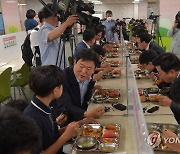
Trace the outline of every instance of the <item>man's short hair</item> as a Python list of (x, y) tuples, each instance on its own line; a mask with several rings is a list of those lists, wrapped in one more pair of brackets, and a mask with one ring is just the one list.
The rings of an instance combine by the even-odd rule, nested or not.
[(91, 40), (95, 37), (95, 33), (94, 30), (90, 29), (86, 29), (83, 33), (83, 39), (86, 43), (87, 42)]
[(146, 41), (144, 42), (149, 43), (152, 39), (152, 35), (151, 35), (147, 33), (142, 33), (141, 35), (140, 33), (138, 37), (140, 38), (140, 42)]
[(93, 51), (99, 55), (103, 56), (104, 58), (106, 51), (105, 53), (105, 49), (100, 45), (95, 44), (91, 47)]
[(175, 80), (172, 84), (170, 90), (170, 98), (177, 103), (180, 103), (180, 94), (179, 96), (180, 92), (180, 78), (179, 78), (175, 79)]
[(42, 23), (44, 18), (45, 18), (42, 10), (41, 9), (38, 13), (38, 17), (41, 24)]
[[(57, 11), (55, 11), (54, 5), (52, 3), (49, 3), (47, 4), (47, 7), (45, 6), (45, 7), (43, 7), (42, 11), (43, 11), (43, 14), (44, 14), (44, 18), (48, 18), (52, 16), (54, 16), (57, 15)], [(47, 8), (47, 7), (49, 7)], [(48, 9), (48, 8), (50, 8)], [(51, 10), (51, 11), (50, 10)]]
[(17, 154), (23, 152), (36, 153), (40, 147), (41, 145), (41, 132), (39, 128), (35, 122), (31, 118), (27, 117), (17, 110), (14, 109), (9, 107), (1, 106), (0, 109), (0, 135), (1, 133), (0, 142), (0, 147), (1, 145), (0, 152), (2, 154)]
[(112, 14), (112, 11), (111, 10), (107, 10), (106, 12), (106, 16), (108, 14)]
[(36, 13), (33, 9), (28, 9), (30, 10), (27, 10), (26, 14), (26, 18), (31, 19), (33, 19), (35, 17)]
[(17, 99), (19, 100), (11, 100), (7, 102), (6, 106), (9, 107), (16, 109), (22, 112), (23, 112), (25, 108), (26, 108), (28, 104), (23, 100), (21, 99)]
[(153, 65), (156, 66), (160, 66), (163, 71), (167, 73), (171, 70), (180, 71), (180, 61), (179, 59), (175, 54), (171, 53), (164, 53), (162, 54), (161, 54), (156, 58), (153, 60)]
[(157, 52), (151, 49), (143, 51), (139, 57), (139, 63), (142, 64), (148, 64), (148, 63), (153, 61), (158, 55)]
[(132, 35), (135, 37), (139, 37), (140, 34), (144, 33), (148, 33), (147, 29), (143, 28), (137, 28)]
[(36, 95), (43, 97), (48, 96), (54, 89), (54, 88), (58, 87), (62, 85), (65, 77), (63, 71), (58, 67), (54, 65), (49, 65), (45, 66), (37, 67), (32, 70), (30, 74), (29, 82), (29, 86), (30, 88), (35, 94)]
[(106, 29), (106, 26), (102, 24), (99, 24), (97, 27), (97, 28), (105, 30), (103, 29)]
[(80, 52), (78, 52), (76, 60), (76, 64), (81, 58), (83, 61), (93, 61), (95, 65), (95, 67), (99, 65), (99, 57), (97, 53), (96, 53), (91, 49), (85, 49), (81, 50)]

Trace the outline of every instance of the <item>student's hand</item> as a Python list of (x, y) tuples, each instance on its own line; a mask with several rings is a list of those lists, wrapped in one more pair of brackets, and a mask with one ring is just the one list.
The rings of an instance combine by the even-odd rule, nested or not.
[(103, 62), (105, 63), (101, 64), (101, 68), (104, 68), (111, 67), (111, 64), (107, 62)]
[(56, 119), (57, 124), (61, 126), (62, 125), (66, 122), (67, 118), (67, 116), (62, 114), (60, 114)]
[(103, 106), (99, 106), (99, 107), (89, 110), (84, 113), (84, 116), (87, 118), (91, 117), (94, 118), (100, 118), (105, 112), (105, 110)]
[(70, 16), (69, 16), (65, 22), (66, 22), (67, 26), (70, 26), (78, 21), (78, 16), (76, 15), (72, 15)]
[[(180, 152), (180, 144), (178, 143), (169, 143), (167, 139), (169, 138), (177, 138), (178, 136), (174, 133), (170, 131), (166, 130), (162, 131), (162, 133), (163, 143), (169, 148), (174, 150), (178, 152)], [(173, 139), (175, 140), (177, 139)]]
[(113, 45), (108, 43), (106, 43), (103, 47), (106, 51), (107, 52), (111, 52)]
[(72, 122), (69, 124), (68, 125), (64, 133), (62, 134), (65, 136), (70, 139), (74, 137), (76, 137), (76, 136), (81, 134), (81, 131), (80, 126), (78, 122)]
[(78, 121), (79, 125), (87, 124), (91, 123), (94, 124), (98, 123), (97, 120), (91, 117), (89, 118), (85, 118), (82, 120)]
[(102, 86), (98, 85), (95, 85), (93, 89), (93, 91), (102, 89)]
[(161, 106), (170, 106), (172, 102), (172, 101), (169, 97), (165, 96), (161, 96), (163, 95), (159, 96), (158, 95), (158, 99)]
[(140, 62), (137, 66), (139, 69), (143, 70), (144, 68), (142, 64), (141, 66)]
[(108, 68), (104, 68), (103, 72), (107, 73), (113, 71), (115, 69), (111, 67), (106, 67)]

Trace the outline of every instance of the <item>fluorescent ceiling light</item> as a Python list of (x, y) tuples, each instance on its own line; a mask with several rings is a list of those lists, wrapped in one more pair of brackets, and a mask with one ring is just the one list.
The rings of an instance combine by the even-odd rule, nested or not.
[(102, 4), (102, 2), (98, 0), (87, 0), (95, 4)]
[(96, 4), (102, 4), (102, 2), (98, 1), (100, 2), (93, 2)]
[(6, 1), (6, 3), (17, 3), (17, 1), (9, 0), (10, 1)]
[(23, 6), (27, 5), (25, 4), (19, 4), (17, 5)]
[(132, 1), (132, 3), (139, 3), (139, 1)]

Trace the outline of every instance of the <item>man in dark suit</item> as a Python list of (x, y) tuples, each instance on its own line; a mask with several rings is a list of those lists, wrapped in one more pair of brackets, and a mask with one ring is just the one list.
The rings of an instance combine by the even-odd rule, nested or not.
[(94, 31), (90, 29), (86, 29), (83, 34), (83, 40), (79, 43), (77, 45), (75, 49), (74, 57), (76, 60), (76, 57), (79, 52), (84, 49), (89, 48), (95, 43), (95, 32)]
[(169, 106), (174, 114), (175, 117), (178, 123), (180, 124), (180, 106), (179, 102), (180, 102), (178, 95), (179, 95), (178, 90), (177, 92), (180, 76), (180, 61), (178, 57), (175, 54), (167, 52), (167, 53), (162, 54), (155, 59), (154, 58), (153, 65), (156, 66), (156, 70), (157, 68), (159, 78), (168, 83), (171, 83), (170, 93), (170, 97), (166, 96), (160, 96), (158, 97), (160, 105), (163, 106)]
[(87, 118), (91, 118), (89, 117), (95, 118), (99, 118), (104, 112), (104, 107), (101, 106), (87, 111), (88, 103), (92, 95), (92, 91), (94, 87), (95, 82), (93, 81), (91, 77), (95, 70), (95, 69), (99, 62), (98, 57), (98, 55), (90, 49), (84, 49), (77, 54), (77, 58), (74, 62), (74, 66), (73, 67), (69, 67), (64, 70), (66, 78), (66, 79), (63, 85), (63, 93), (61, 97), (56, 104), (58, 106), (53, 106), (54, 110), (55, 116), (62, 112), (63, 108), (68, 108), (68, 122), (82, 120), (80, 119)]
[(137, 44), (138, 42), (138, 47), (141, 51), (151, 49), (157, 52), (158, 56), (159, 55), (165, 52), (163, 48), (159, 46), (156, 42), (152, 41), (152, 35), (151, 35), (147, 33), (141, 33), (143, 34), (139, 34)]

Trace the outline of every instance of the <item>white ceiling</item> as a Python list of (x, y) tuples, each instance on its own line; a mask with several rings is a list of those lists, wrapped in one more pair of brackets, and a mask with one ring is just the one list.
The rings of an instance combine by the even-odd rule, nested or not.
[[(98, 0), (101, 1), (103, 3), (131, 3), (135, 0)], [(150, 3), (156, 3), (157, 0), (147, 0), (149, 4)], [(86, 2), (88, 2), (88, 0), (83, 0)], [(140, 0), (142, 1), (144, 0)]]

